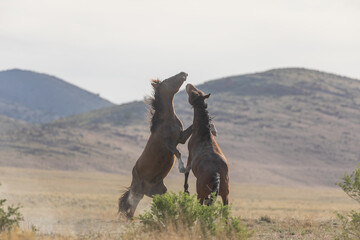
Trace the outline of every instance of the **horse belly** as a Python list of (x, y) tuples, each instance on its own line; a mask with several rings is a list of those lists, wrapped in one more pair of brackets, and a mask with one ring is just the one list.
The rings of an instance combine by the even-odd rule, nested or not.
[(146, 160), (142, 161), (137, 164), (137, 171), (141, 179), (154, 183), (160, 181), (166, 177), (170, 171), (174, 164), (174, 155), (170, 153), (159, 153), (159, 155), (148, 158)]
[[(158, 170), (158, 174), (157, 175), (162, 179), (164, 179), (168, 174), (172, 168), (175, 162), (175, 157), (171, 152), (171, 154), (164, 156), (164, 158), (159, 158), (156, 164), (155, 164)], [(164, 160), (165, 159), (165, 162)]]

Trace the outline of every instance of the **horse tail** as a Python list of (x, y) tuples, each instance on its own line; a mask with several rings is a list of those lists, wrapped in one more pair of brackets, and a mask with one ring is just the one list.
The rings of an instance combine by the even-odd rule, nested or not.
[(219, 191), (220, 183), (220, 175), (218, 172), (214, 174), (211, 181), (213, 184), (213, 186), (211, 192), (210, 200), (209, 204), (211, 205), (216, 199), (218, 195)]
[(122, 213), (128, 216), (131, 208), (131, 205), (129, 200), (130, 192), (130, 188), (128, 188), (119, 199), (118, 206), (118, 213)]

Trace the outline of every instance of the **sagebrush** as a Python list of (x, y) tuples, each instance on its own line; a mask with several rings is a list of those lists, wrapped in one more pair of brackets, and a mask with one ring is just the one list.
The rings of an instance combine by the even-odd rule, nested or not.
[(141, 234), (158, 232), (163, 233), (170, 232), (175, 233), (182, 238), (189, 238), (194, 237), (198, 239), (203, 239), (204, 237), (238, 239), (248, 239), (251, 234), (241, 222), (240, 217), (231, 217), (231, 207), (222, 205), (219, 201), (209, 206), (200, 205), (196, 198), (185, 193), (179, 192), (178, 194), (174, 193), (168, 193), (161, 195), (155, 195), (152, 202), (150, 210), (138, 216), (139, 223), (124, 235), (131, 239), (134, 235), (138, 235), (140, 230)]
[[(339, 213), (337, 215), (339, 220), (340, 220), (342, 231), (338, 239), (360, 239), (360, 213), (354, 210), (349, 213), (344, 215)], [(346, 193), (353, 199), (360, 203), (360, 164), (350, 175), (347, 174), (342, 178), (343, 182), (337, 184), (343, 189), (343, 191)]]
[[(7, 200), (5, 199), (1, 199), (0, 197), (0, 232), (7, 230), (9, 230), (15, 227), (18, 227), (20, 222), (24, 220), (23, 215), (19, 212), (20, 206), (15, 206), (11, 205), (6, 207), (5, 204)], [(0, 185), (1, 187), (1, 182)]]

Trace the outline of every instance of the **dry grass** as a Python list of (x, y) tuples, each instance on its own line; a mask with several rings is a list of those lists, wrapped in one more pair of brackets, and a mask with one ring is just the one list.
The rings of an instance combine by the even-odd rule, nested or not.
[[(36, 226), (40, 231), (36, 238), (43, 239), (116, 239), (124, 230), (125, 222), (117, 217), (117, 200), (123, 188), (129, 185), (131, 177), (111, 174), (82, 172), (71, 172), (8, 168), (0, 168), (0, 180), (3, 185), (0, 189), (1, 197), (7, 198), (10, 204), (21, 203), (23, 207), (21, 211), (26, 217), (21, 229), (31, 229), (32, 224)], [(339, 189), (327, 188), (283, 187), (232, 183), (230, 200), (233, 205), (233, 215), (241, 216), (247, 226), (255, 231), (254, 239), (333, 239), (333, 233), (336, 229), (335, 216), (334, 211), (347, 211), (359, 207)], [(183, 183), (183, 179), (169, 177), (166, 182), (170, 191), (181, 191)], [(144, 198), (138, 207), (137, 215), (149, 207), (150, 198)], [(18, 232), (12, 239), (33, 239), (30, 235), (22, 238), (21, 234), (31, 234)], [(173, 235), (170, 239), (187, 239), (187, 235)], [(190, 177), (190, 192), (194, 193), (194, 179)], [(157, 234), (149, 239), (158, 239), (159, 234)], [(146, 237), (139, 234), (138, 239)], [(172, 235), (176, 233), (160, 233)], [(7, 239), (2, 235), (0, 239)]]

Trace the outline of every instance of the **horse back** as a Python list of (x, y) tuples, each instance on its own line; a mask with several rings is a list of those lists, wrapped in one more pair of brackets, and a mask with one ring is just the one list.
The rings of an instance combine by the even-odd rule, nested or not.
[(192, 164), (191, 162), (193, 172), (196, 177), (198, 173), (211, 172), (209, 173), (220, 171), (218, 172), (228, 173), (228, 164), (226, 159), (220, 148), (216, 142), (213, 137), (208, 141), (196, 142), (196, 137), (188, 144), (193, 146), (189, 146), (189, 154), (191, 157)]

